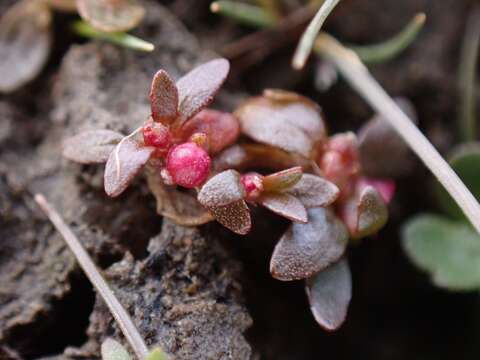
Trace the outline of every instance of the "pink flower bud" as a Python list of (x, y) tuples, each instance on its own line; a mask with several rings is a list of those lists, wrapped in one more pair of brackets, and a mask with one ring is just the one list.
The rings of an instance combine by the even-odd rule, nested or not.
[(196, 144), (192, 142), (188, 142), (174, 147), (168, 152), (166, 165), (169, 173), (175, 183), (186, 188), (193, 188), (198, 186), (205, 182), (209, 174), (211, 162), (211, 160), (207, 152)]
[(161, 151), (166, 152), (168, 151), (172, 144), (172, 139), (171, 134), (168, 128), (161, 124), (157, 122), (149, 121), (143, 127), (143, 136), (145, 145), (154, 147)]
[(361, 177), (358, 181), (357, 186), (358, 192), (362, 192), (360, 191), (367, 186), (371, 186), (375, 188), (379, 192), (383, 199), (387, 204), (391, 202), (396, 190), (396, 186), (395, 181), (391, 179), (369, 178), (365, 177)]
[(263, 176), (257, 173), (248, 173), (241, 176), (241, 181), (246, 193), (246, 199), (250, 201), (254, 201), (259, 198), (262, 193), (264, 189), (263, 182)]
[(351, 181), (354, 181), (360, 170), (360, 166), (358, 149), (358, 145), (356, 137), (353, 133), (346, 133), (344, 134), (338, 134), (330, 138), (325, 146), (324, 151), (320, 158), (319, 165), (325, 177), (330, 181), (334, 183), (340, 188), (342, 192), (347, 192), (343, 195), (348, 195)]

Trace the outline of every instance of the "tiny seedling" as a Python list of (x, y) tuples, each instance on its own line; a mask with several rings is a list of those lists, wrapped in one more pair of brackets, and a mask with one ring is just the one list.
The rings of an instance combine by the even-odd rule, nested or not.
[(52, 44), (52, 19), (54, 10), (73, 12), (77, 11), (85, 21), (74, 23), (74, 30), (80, 35), (95, 39), (100, 39), (131, 48), (144, 51), (153, 51), (153, 45), (135, 37), (124, 33), (138, 25), (144, 16), (145, 10), (134, 0), (20, 0), (12, 5), (0, 19), (0, 93), (10, 93), (20, 88), (38, 76), (48, 59)]

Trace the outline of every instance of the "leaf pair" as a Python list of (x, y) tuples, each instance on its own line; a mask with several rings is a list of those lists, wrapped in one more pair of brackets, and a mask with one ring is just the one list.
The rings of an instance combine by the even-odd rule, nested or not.
[(222, 58), (210, 61), (194, 69), (178, 80), (175, 84), (166, 71), (161, 70), (156, 73), (153, 80), (150, 93), (151, 109), (152, 117), (154, 121), (159, 122), (167, 126), (172, 126), (177, 129), (212, 102), (216, 94), (225, 80), (229, 72), (229, 64), (228, 60)]
[(304, 223), (308, 222), (307, 208), (320, 207), (324, 207), (333, 203), (337, 198), (339, 194), (339, 190), (333, 183), (329, 182), (322, 178), (311, 174), (303, 174), (301, 167), (296, 167), (266, 176), (263, 181), (265, 189), (265, 193), (260, 198), (258, 202), (265, 207), (279, 215), (293, 221)]
[(243, 133), (258, 142), (276, 147), (289, 152), (299, 154), (307, 158), (312, 158), (312, 154), (316, 151), (318, 144), (326, 137), (326, 129), (318, 105), (306, 98), (297, 94), (280, 90), (265, 90), (263, 96), (252, 98), (248, 100), (237, 109), (234, 114), (239, 119)]
[[(308, 220), (306, 208), (316, 206), (328, 206), (338, 197), (338, 189), (332, 184), (319, 177), (308, 174), (303, 174), (300, 166), (263, 177), (263, 192), (255, 201), (276, 213), (291, 220), (306, 223)], [(241, 234), (247, 234), (251, 228), (251, 219), (249, 210), (246, 202), (247, 194), (241, 180), (240, 174), (234, 170), (227, 170), (213, 177), (203, 186), (198, 195), (198, 201), (213, 214), (217, 221), (234, 232)]]

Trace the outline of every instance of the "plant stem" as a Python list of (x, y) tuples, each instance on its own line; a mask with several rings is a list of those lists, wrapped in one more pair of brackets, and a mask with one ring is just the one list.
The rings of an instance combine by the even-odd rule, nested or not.
[(212, 2), (210, 8), (212, 12), (221, 14), (234, 19), (241, 23), (252, 26), (259, 27), (259, 28), (272, 27), (277, 23), (277, 17), (273, 14), (261, 7), (250, 4), (226, 0)]
[(475, 94), (476, 72), (477, 67), (480, 43), (480, 7), (477, 6), (470, 15), (468, 19), (464, 37), (459, 70), (460, 106), (458, 116), (461, 136), (464, 141), (474, 141), (476, 137), (476, 98)]
[(97, 269), (91, 258), (85, 250), (78, 239), (51, 204), (50, 204), (42, 194), (36, 194), (34, 198), (37, 203), (48, 217), (57, 230), (65, 240), (67, 244), (76, 257), (78, 262), (83, 270), (98, 292), (102, 297), (126, 338), (139, 359), (145, 359), (148, 353), (147, 347), (129, 315), (120, 303), (110, 288), (108, 284)]
[(293, 58), (292, 63), (293, 68), (299, 70), (303, 68), (305, 64), (307, 59), (311, 52), (315, 42), (317, 35), (326, 19), (340, 1), (341, 0), (325, 0), (313, 19), (308, 26), (301, 38)]
[(334, 64), (346, 80), (378, 113), (383, 115), (417, 155), (437, 178), (457, 203), (478, 233), (480, 233), (480, 206), (475, 198), (448, 164), (428, 140), (378, 83), (361, 62), (355, 53), (341, 45), (337, 40), (326, 34), (320, 34), (315, 44), (315, 51), (320, 55), (325, 57)]
[(390, 39), (379, 44), (362, 46), (348, 45), (346, 46), (354, 51), (355, 51), (361, 60), (362, 61), (368, 63), (379, 63), (387, 61), (395, 57), (409, 46), (415, 39), (425, 23), (426, 17), (425, 13), (419, 13), (410, 21), (402, 31)]
[(72, 27), (75, 33), (86, 38), (97, 39), (109, 42), (128, 48), (141, 51), (150, 52), (155, 49), (154, 45), (141, 39), (126, 33), (121, 32), (109, 33), (103, 32), (96, 29), (86, 22), (80, 20), (74, 22)]

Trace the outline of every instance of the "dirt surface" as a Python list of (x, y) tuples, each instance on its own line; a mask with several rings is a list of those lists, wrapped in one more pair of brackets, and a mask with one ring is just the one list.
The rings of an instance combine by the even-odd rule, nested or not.
[[(249, 358), (250, 348), (242, 334), (252, 321), (241, 304), (239, 285), (232, 271), (239, 266), (227, 257), (215, 237), (207, 240), (194, 230), (163, 223), (155, 213), (153, 200), (142, 181), (118, 200), (107, 199), (102, 190), (102, 166), (81, 167), (61, 159), (61, 143), (64, 138), (82, 130), (108, 128), (128, 133), (143, 122), (149, 113), (147, 93), (151, 79), (156, 70), (162, 67), (177, 77), (210, 55), (199, 50), (196, 42), (170, 14), (160, 7), (150, 4), (147, 19), (139, 33), (155, 42), (158, 50), (150, 56), (125, 51), (106, 44), (74, 45), (65, 55), (59, 71), (38, 87), (33, 94), (19, 94), (0, 104), (2, 114), (0, 175), (2, 220), (0, 236), (4, 241), (0, 253), (1, 282), (0, 344), (27, 359), (60, 353), (68, 346), (80, 346), (87, 341), (83, 350), (67, 351), (72, 356), (93, 359), (99, 356), (99, 344), (108, 335), (113, 335), (112, 319), (99, 299), (94, 307), (94, 293), (75, 265), (74, 260), (60, 238), (32, 203), (31, 193), (42, 192), (54, 203), (97, 262), (104, 267), (112, 266), (107, 272), (114, 287), (118, 287), (121, 299), (130, 309), (149, 344), (161, 343), (170, 353), (184, 359)], [(32, 112), (27, 112), (17, 104), (35, 96)], [(145, 294), (140, 301), (138, 294)]]
[[(155, 43), (157, 50), (152, 54), (141, 54), (98, 43), (83, 44), (68, 33), (68, 16), (56, 19), (56, 49), (43, 75), (28, 87), (8, 97), (0, 97), (0, 319), (0, 359), (98, 359), (98, 346), (107, 335), (123, 341), (115, 324), (59, 237), (33, 203), (31, 193), (41, 191), (54, 203), (97, 262), (150, 345), (158, 343), (179, 359), (315, 359), (332, 356), (337, 359), (478, 358), (479, 305), (477, 294), (450, 294), (432, 287), (426, 277), (415, 270), (400, 250), (398, 233), (401, 223), (416, 212), (433, 208), (429, 191), (431, 178), (420, 164), (398, 182), (399, 193), (391, 208), (391, 220), (378, 236), (350, 249), (349, 258), (353, 273), (354, 289), (352, 304), (345, 326), (331, 335), (318, 328), (309, 312), (302, 282), (284, 283), (272, 279), (267, 272), (269, 259), (273, 246), (287, 224), (260, 210), (255, 210), (254, 231), (246, 237), (235, 236), (214, 224), (193, 230), (176, 226), (156, 216), (154, 202), (142, 179), (119, 199), (111, 200), (102, 193), (102, 166), (78, 166), (60, 158), (61, 139), (86, 129), (109, 128), (127, 133), (140, 124), (149, 113), (147, 93), (153, 73), (163, 67), (175, 77), (213, 55), (209, 50), (218, 50), (246, 32), (208, 14), (208, 1), (199, 1), (195, 12), (186, 0), (166, 2), (199, 38), (199, 42), (162, 6), (149, 2), (148, 19), (136, 33)], [(366, 43), (383, 40), (398, 31), (418, 10), (427, 12), (428, 23), (415, 45), (399, 58), (371, 69), (390, 94), (410, 97), (419, 112), (419, 125), (441, 151), (447, 151), (455, 141), (454, 119), (457, 101), (456, 74), (460, 46), (467, 14), (474, 1), (442, 0), (344, 0), (327, 24), (327, 29), (345, 42)], [(293, 73), (288, 66), (294, 45), (288, 42), (253, 66), (233, 68), (228, 88), (222, 92), (217, 106), (231, 109), (245, 93), (259, 93), (263, 87), (289, 87), (312, 97), (323, 106), (331, 131), (355, 129), (372, 114), (366, 105), (342, 82), (320, 95), (313, 87), (314, 59), (304, 73)]]

